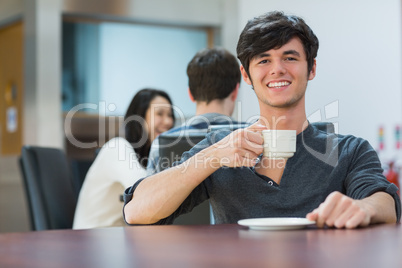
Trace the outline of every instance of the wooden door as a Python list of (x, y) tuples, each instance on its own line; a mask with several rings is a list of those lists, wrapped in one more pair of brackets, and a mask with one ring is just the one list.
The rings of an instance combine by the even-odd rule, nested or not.
[(23, 122), (23, 66), (23, 26), (22, 21), (0, 29), (0, 155), (13, 155), (20, 154), (22, 144)]

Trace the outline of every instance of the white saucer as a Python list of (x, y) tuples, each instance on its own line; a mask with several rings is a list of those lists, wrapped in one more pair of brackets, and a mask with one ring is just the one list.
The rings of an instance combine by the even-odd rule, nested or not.
[(304, 218), (286, 217), (288, 218), (256, 218), (239, 220), (238, 223), (240, 225), (249, 227), (250, 229), (259, 230), (280, 230), (301, 229), (306, 227), (309, 225), (315, 224), (315, 221), (311, 221)]

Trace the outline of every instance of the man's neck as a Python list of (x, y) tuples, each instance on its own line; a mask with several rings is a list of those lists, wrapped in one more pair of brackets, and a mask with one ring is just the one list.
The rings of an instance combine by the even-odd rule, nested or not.
[(225, 100), (214, 100), (209, 103), (203, 102), (196, 102), (196, 115), (200, 115), (208, 113), (217, 113), (222, 114), (227, 116), (231, 116), (233, 111), (232, 105), (225, 103)]
[(259, 123), (265, 125), (270, 129), (292, 129), (296, 130), (297, 134), (301, 133), (307, 126), (307, 120), (304, 103), (301, 104), (294, 107), (279, 108), (273, 107), (269, 107), (265, 106), (262, 110), (260, 105), (260, 116)]

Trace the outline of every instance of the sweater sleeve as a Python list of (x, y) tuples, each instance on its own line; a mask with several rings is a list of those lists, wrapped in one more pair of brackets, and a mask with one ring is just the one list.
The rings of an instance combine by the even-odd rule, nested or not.
[(381, 166), (381, 163), (376, 152), (366, 140), (360, 139), (350, 140), (350, 146), (345, 146), (348, 148), (353, 148), (353, 152), (349, 152), (351, 156), (349, 160), (348, 174), (346, 180), (345, 179), (346, 194), (355, 199), (362, 199), (380, 191), (390, 194), (395, 199), (395, 207), (397, 215), (397, 220), (399, 223), (401, 216), (401, 199), (397, 193), (398, 189), (395, 185), (387, 181), (387, 180), (383, 174), (383, 170)]
[[(203, 202), (209, 198), (207, 190), (203, 182), (197, 186), (183, 202), (176, 211), (166, 218), (162, 219), (153, 225), (157, 225), (172, 224), (175, 218), (181, 215), (192, 211), (192, 209)], [(218, 133), (211, 133), (206, 136), (206, 138), (194, 146), (190, 151), (184, 152), (180, 160), (174, 163), (173, 165), (178, 165), (186, 161), (193, 156), (202, 150), (208, 147), (214, 143), (218, 141), (230, 133), (230, 131), (222, 131)], [(132, 198), (135, 190), (142, 181), (148, 178), (144, 178), (139, 180), (132, 186), (126, 189), (123, 196), (124, 202), (124, 207)]]

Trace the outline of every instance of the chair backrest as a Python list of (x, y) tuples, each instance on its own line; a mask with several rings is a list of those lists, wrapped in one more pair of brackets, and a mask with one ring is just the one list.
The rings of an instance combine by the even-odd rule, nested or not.
[(180, 160), (181, 156), (184, 152), (189, 150), (198, 143), (205, 138), (207, 133), (205, 129), (205, 131), (195, 131), (189, 132), (183, 135), (178, 132), (163, 134), (158, 137), (159, 141), (159, 161), (157, 167), (158, 172), (171, 167), (174, 162)]
[(73, 186), (75, 193), (76, 198), (78, 201), (79, 194), (81, 189), (87, 173), (89, 169), (93, 163), (93, 160), (79, 159), (74, 159), (70, 158), (70, 159), (67, 158), (71, 168), (72, 180)]
[[(161, 134), (159, 137), (159, 162), (157, 165), (157, 170), (158, 172), (172, 166), (173, 163), (180, 160), (181, 156), (184, 152), (189, 150), (206, 137), (206, 134), (212, 131), (218, 131), (224, 129), (234, 130), (246, 126), (245, 124), (238, 123), (234, 124), (211, 125), (206, 129), (196, 129), (186, 130), (184, 133), (179, 131), (177, 132)], [(201, 224), (209, 224), (214, 222), (212, 211), (208, 202), (203, 202), (203, 203), (194, 208), (190, 213), (182, 215), (175, 219), (174, 224), (182, 225)]]
[(31, 146), (23, 146), (20, 161), (20, 166), (22, 171), (24, 184), (30, 213), (31, 226), (32, 230), (67, 229), (72, 229), (73, 219), (77, 201), (72, 182), (71, 171), (66, 156), (62, 150), (55, 148), (50, 148)]
[[(159, 161), (157, 164), (157, 172), (161, 171), (170, 167), (171, 167), (174, 162), (180, 160), (181, 156), (184, 152), (189, 150), (199, 142), (204, 139), (207, 133), (206, 129), (203, 131), (199, 131), (195, 130), (186, 132), (185, 134), (178, 132), (163, 134), (158, 137), (159, 141)], [(179, 225), (204, 224), (210, 224), (210, 209), (209, 202), (204, 202), (193, 209), (190, 213), (182, 215), (175, 219), (174, 224)]]

